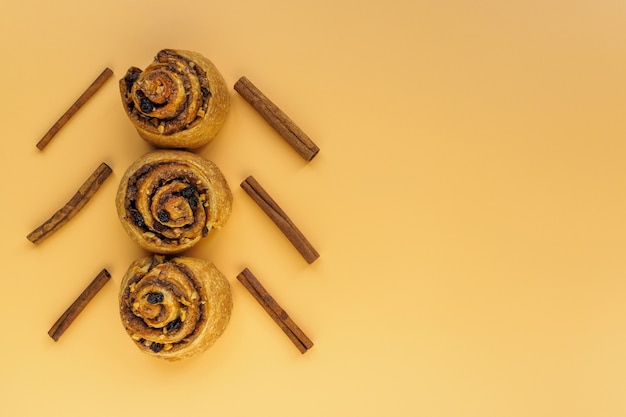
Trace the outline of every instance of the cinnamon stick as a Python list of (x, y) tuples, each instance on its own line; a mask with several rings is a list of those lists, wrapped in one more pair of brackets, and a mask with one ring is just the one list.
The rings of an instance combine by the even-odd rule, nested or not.
[(79, 296), (59, 318), (49, 330), (48, 334), (54, 341), (58, 341), (61, 336), (84, 309), (91, 300), (109, 280), (111, 277), (110, 273), (104, 268), (92, 281)]
[(300, 253), (306, 261), (310, 264), (318, 258), (319, 254), (312, 245), (265, 189), (259, 184), (253, 176), (248, 176), (240, 185), (246, 192), (272, 220)]
[(309, 338), (293, 321), (286, 312), (267, 291), (249, 269), (245, 268), (237, 277), (237, 278), (273, 319), (303, 355), (309, 349), (313, 347), (313, 343)]
[(113, 74), (113, 72), (110, 68), (106, 68), (96, 79), (58, 120), (35, 146), (40, 150), (43, 150), (53, 138), (62, 128), (78, 111), (105, 83)]
[(246, 77), (242, 77), (235, 83), (234, 88), (270, 125), (283, 139), (297, 151), (299, 155), (307, 161), (311, 160), (316, 156), (319, 151), (319, 147), (305, 134), (303, 130), (299, 127), (277, 106), (266, 96), (251, 82)]
[(39, 243), (51, 235), (65, 224), (81, 210), (93, 196), (108, 176), (112, 173), (112, 169), (105, 163), (101, 163), (98, 167), (83, 184), (72, 198), (48, 220), (27, 235), (27, 239), (35, 244)]

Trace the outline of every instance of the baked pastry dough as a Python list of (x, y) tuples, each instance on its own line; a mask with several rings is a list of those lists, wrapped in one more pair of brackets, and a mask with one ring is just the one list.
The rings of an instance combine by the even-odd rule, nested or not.
[(212, 229), (222, 227), (230, 215), (232, 206), (232, 193), (221, 171), (213, 162), (191, 152), (179, 150), (154, 150), (143, 155), (130, 166), (121, 179), (116, 196), (116, 204), (118, 216), (124, 228), (131, 238), (143, 248), (151, 252), (163, 254), (176, 254), (192, 247), (203, 237), (207, 236)]
[(193, 149), (205, 145), (217, 135), (223, 124), (230, 107), (230, 99), (227, 86), (221, 74), (209, 59), (196, 52), (180, 50), (165, 49), (158, 52), (153, 62), (143, 70), (136, 67), (129, 68), (124, 78), (119, 81), (120, 92), (126, 113), (142, 138), (158, 147)]
[(168, 259), (160, 254), (135, 260), (130, 266), (121, 283), (119, 295), (119, 304), (121, 320), (125, 329), (140, 350), (152, 356), (172, 361), (188, 358), (205, 351), (221, 336), (228, 324), (232, 309), (232, 297), (229, 282), (213, 264), (201, 259), (181, 256)]

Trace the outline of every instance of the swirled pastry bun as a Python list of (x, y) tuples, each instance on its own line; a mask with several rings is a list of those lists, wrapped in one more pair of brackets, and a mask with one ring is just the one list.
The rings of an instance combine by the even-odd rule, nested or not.
[(230, 107), (230, 99), (227, 86), (221, 74), (210, 60), (197, 52), (180, 50), (165, 49), (158, 52), (153, 62), (143, 70), (136, 67), (129, 68), (125, 76), (119, 82), (121, 96), (126, 113), (141, 137), (157, 147), (168, 148), (194, 149), (203, 146), (213, 139), (221, 129)]
[(232, 193), (222, 173), (215, 163), (191, 152), (179, 150), (155, 150), (145, 154), (139, 158), (126, 170), (119, 184), (116, 196), (117, 213), (123, 227), (133, 241), (147, 251), (162, 254), (177, 254), (192, 247), (213, 230), (221, 228), (230, 216), (232, 205)]
[(181, 256), (168, 259), (160, 254), (135, 260), (129, 267), (120, 285), (119, 298), (120, 315), (123, 326), (136, 345), (142, 352), (158, 358), (174, 361), (191, 357), (203, 352), (215, 343), (225, 330), (229, 321), (232, 309), (232, 297), (229, 282), (213, 264), (201, 259)]

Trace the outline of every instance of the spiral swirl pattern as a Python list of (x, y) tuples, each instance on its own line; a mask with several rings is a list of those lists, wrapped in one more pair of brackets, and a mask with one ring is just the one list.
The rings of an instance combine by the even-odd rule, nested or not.
[(119, 298), (120, 313), (124, 327), (139, 349), (148, 354), (169, 360), (178, 360), (193, 356), (209, 348), (220, 336), (227, 326), (232, 308), (232, 298), (228, 281), (214, 265), (200, 259), (182, 256), (167, 259), (163, 256), (156, 255), (142, 258), (132, 263), (121, 284)]
[(116, 203), (119, 217), (129, 236), (145, 249), (155, 253), (168, 254), (179, 253), (193, 246), (203, 237), (207, 236), (213, 228), (219, 228), (225, 223), (231, 212), (232, 194), (223, 174), (214, 163), (196, 154), (178, 150), (157, 150), (145, 154), (129, 167), (119, 185)]
[(160, 147), (193, 149), (205, 144), (213, 138), (220, 130), (230, 106), (230, 101), (225, 81), (211, 61), (196, 52), (167, 49), (158, 52), (153, 62), (143, 70), (136, 67), (129, 68), (125, 76), (119, 83), (122, 100), (127, 114), (141, 136), (150, 142)]

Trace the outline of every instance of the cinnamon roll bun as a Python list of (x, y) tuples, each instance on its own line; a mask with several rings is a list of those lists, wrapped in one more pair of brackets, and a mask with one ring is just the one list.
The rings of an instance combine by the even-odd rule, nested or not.
[(232, 309), (232, 297), (229, 282), (213, 264), (201, 259), (181, 256), (168, 259), (160, 254), (135, 260), (129, 267), (121, 283), (119, 294), (119, 306), (121, 319), (123, 326), (138, 348), (143, 352), (152, 356), (170, 361), (176, 361), (194, 356), (211, 347), (223, 333), (229, 321)]
[(230, 107), (230, 99), (227, 86), (221, 74), (211, 61), (197, 52), (180, 50), (165, 49), (158, 52), (153, 62), (143, 70), (132, 66), (119, 82), (120, 93), (126, 113), (141, 137), (157, 147), (194, 149), (204, 145), (213, 139), (221, 129)]
[(154, 150), (143, 155), (130, 166), (121, 179), (116, 196), (117, 213), (122, 225), (130, 237), (143, 248), (153, 253), (166, 254), (176, 254), (192, 247), (202, 238), (207, 236), (212, 229), (217, 229), (223, 226), (230, 215), (232, 206), (232, 193), (222, 173), (215, 163), (191, 152), (179, 150)]

